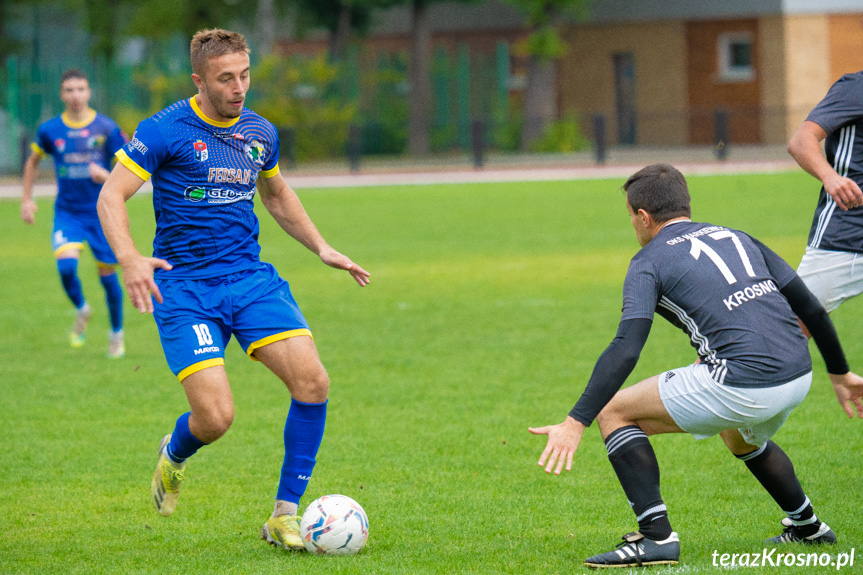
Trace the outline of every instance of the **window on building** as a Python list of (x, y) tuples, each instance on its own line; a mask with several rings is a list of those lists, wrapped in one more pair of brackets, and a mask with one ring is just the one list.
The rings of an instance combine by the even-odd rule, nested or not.
[(744, 33), (728, 33), (720, 35), (718, 41), (719, 75), (718, 80), (724, 82), (741, 82), (750, 81), (755, 78), (755, 71), (753, 59), (753, 43), (752, 34), (743, 32)]

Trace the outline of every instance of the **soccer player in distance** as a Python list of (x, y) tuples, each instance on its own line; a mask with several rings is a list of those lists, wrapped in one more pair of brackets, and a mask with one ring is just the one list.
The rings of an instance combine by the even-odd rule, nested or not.
[[(347, 271), (361, 287), (369, 283), (369, 273), (326, 243), (279, 172), (279, 144), (275, 126), (243, 105), (250, 83), (249, 49), (242, 34), (213, 28), (196, 33), (191, 41), (192, 78), (199, 92), (141, 122), (131, 142), (117, 153), (119, 160), (106, 183), (98, 207), (103, 227), (123, 269), (124, 279), (131, 301), (140, 312), (153, 312), (169, 367), (181, 382), (192, 410), (178, 417), (173, 432), (163, 438), (152, 484), (154, 503), (161, 516), (170, 516), (175, 509), (188, 458), (226, 433), (234, 418), (232, 395), (224, 365), (224, 350), (232, 334), (252, 360), (261, 362), (286, 384), (292, 398), (284, 430), (285, 454), (273, 512), (262, 528), (262, 538), (279, 547), (302, 550), (297, 514), (299, 501), (311, 476), (324, 430), (329, 379), (321, 363), (307, 323), (292, 296), (287, 282), (279, 277), (272, 265), (259, 261), (259, 224), (252, 207), (257, 193), (267, 210), (288, 234), (319, 256), (324, 264)], [(140, 255), (131, 240), (126, 202), (148, 178), (152, 178), (156, 227), (153, 258)]]
[(91, 316), (91, 307), (86, 301), (78, 275), (78, 264), (84, 242), (88, 243), (97, 262), (98, 273), (106, 295), (111, 327), (109, 337), (108, 358), (120, 358), (125, 354), (123, 328), (123, 294), (115, 269), (117, 261), (108, 244), (98, 220), (96, 205), (103, 183), (107, 178), (114, 153), (125, 144), (126, 137), (114, 121), (88, 107), (91, 93), (87, 77), (80, 69), (69, 69), (61, 75), (60, 94), (65, 110), (62, 114), (43, 123), (38, 127), (35, 141), (24, 168), (21, 216), (24, 223), (33, 224), (38, 207), (33, 198), (33, 187), (42, 158), (50, 154), (54, 161), (58, 190), (55, 202), (52, 243), (63, 288), (78, 312), (69, 337), (72, 347), (79, 348), (85, 344), (85, 331)]
[[(860, 154), (863, 147), (863, 71), (852, 74), (846, 74), (833, 84), (824, 98), (811, 112), (789, 141), (788, 151), (801, 167), (820, 181), (822, 185), (805, 252), (797, 272), (829, 314), (846, 301), (863, 292), (863, 193), (860, 188), (863, 183), (863, 162)], [(825, 141), (826, 156), (820, 145)]]
[[(570, 469), (584, 430), (595, 418), (606, 445), (608, 456), (636, 516), (639, 531), (625, 535), (617, 548), (584, 560), (588, 567), (613, 567), (678, 563), (679, 537), (673, 531), (660, 493), (658, 464), (647, 436), (663, 433), (687, 432), (699, 440), (719, 434), (732, 453), (742, 461), (786, 514), (783, 532), (767, 542), (833, 543), (837, 540), (832, 530), (816, 516), (787, 455), (770, 439), (807, 394), (813, 374), (807, 340), (796, 321), (798, 316), (809, 329), (825, 361), (835, 393), (848, 416), (863, 415), (863, 379), (850, 371), (829, 316), (793, 270), (769, 248), (745, 233), (721, 226), (691, 221), (690, 197), (684, 176), (669, 164), (655, 164), (638, 171), (625, 182), (626, 206), (641, 249), (632, 259), (623, 286), (623, 309), (617, 335), (598, 360), (584, 392), (563, 423), (529, 430), (549, 437), (538, 462), (548, 473)], [(622, 385), (635, 366), (649, 333), (656, 312), (687, 333), (700, 358), (699, 363), (670, 370), (620, 391)]]

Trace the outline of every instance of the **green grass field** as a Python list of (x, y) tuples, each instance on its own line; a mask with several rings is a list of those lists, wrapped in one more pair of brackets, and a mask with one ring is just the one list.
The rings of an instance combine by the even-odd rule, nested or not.
[[(546, 440), (528, 434), (527, 427), (561, 422), (582, 391), (596, 359), (615, 334), (621, 305), (621, 288), (628, 261), (638, 249), (617, 180), (597, 181), (306, 190), (299, 196), (329, 242), (372, 272), (372, 285), (360, 290), (346, 274), (325, 267), (261, 213), (263, 254), (290, 282), (312, 328), (332, 381), (327, 430), (304, 504), (325, 493), (345, 493), (361, 502), (372, 524), (367, 548), (356, 557), (326, 558), (279, 552), (257, 539), (260, 527), (270, 512), (282, 455), (281, 434), (290, 397), (280, 382), (231, 343), (226, 361), (236, 404), (236, 420), (228, 435), (193, 458), (177, 512), (167, 520), (154, 512), (148, 490), (159, 440), (187, 407), (182, 389), (166, 366), (153, 319), (127, 307), (127, 358), (106, 360), (108, 320), (91, 255), (83, 256), (80, 271), (94, 314), (84, 349), (69, 349), (66, 334), (75, 316), (60, 287), (50, 248), (51, 202), (42, 199), (34, 228), (20, 223), (18, 201), (1, 201), (0, 271), (5, 303), (0, 310), (0, 439), (0, 573), (207, 573), (583, 573), (583, 558), (611, 547), (636, 526), (595, 425), (585, 435), (572, 472), (549, 477), (536, 464)], [(782, 512), (717, 437), (701, 442), (681, 434), (654, 438), (663, 478), (663, 494), (682, 543), (682, 565), (654, 573), (713, 573), (713, 553), (762, 553), (762, 540), (778, 533)], [(774, 439), (787, 450), (818, 513), (841, 537), (833, 553), (856, 551), (854, 572), (863, 562), (861, 421), (848, 421), (836, 404), (818, 353), (811, 394)], [(818, 190), (812, 177), (799, 173), (690, 178), (695, 219), (741, 228), (759, 237), (796, 266), (803, 251)], [(696, 359), (685, 336), (659, 318), (630, 383)], [(853, 369), (863, 371), (863, 340), (859, 326), (863, 301), (851, 301), (833, 315)], [(134, 236), (141, 251), (148, 254), (154, 226), (150, 195), (129, 201)], [(749, 573), (820, 572), (813, 568), (772, 567), (742, 570)]]

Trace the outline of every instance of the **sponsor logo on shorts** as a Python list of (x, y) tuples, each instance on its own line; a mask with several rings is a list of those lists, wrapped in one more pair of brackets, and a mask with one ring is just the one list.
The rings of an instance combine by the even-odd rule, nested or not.
[(211, 347), (206, 347), (197, 349), (193, 352), (197, 355), (209, 353), (216, 353), (220, 351), (220, 348), (217, 346), (209, 346)]

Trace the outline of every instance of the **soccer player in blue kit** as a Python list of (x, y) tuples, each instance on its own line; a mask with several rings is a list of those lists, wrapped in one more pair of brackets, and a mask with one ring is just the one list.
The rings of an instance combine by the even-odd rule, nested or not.
[[(638, 531), (625, 535), (617, 548), (584, 560), (592, 568), (677, 564), (680, 550), (678, 535), (673, 532), (659, 488), (659, 466), (647, 436), (662, 433), (688, 432), (698, 440), (719, 434), (732, 453), (749, 469), (785, 513), (784, 531), (768, 543), (834, 544), (837, 536), (816, 515), (796, 476), (790, 458), (770, 439), (807, 395), (812, 378), (811, 356), (796, 317), (809, 329), (823, 357), (837, 398), (849, 417), (863, 416), (863, 378), (850, 371), (829, 316), (795, 272), (769, 248), (745, 233), (725, 227), (691, 221), (690, 197), (684, 175), (668, 164), (653, 164), (632, 175), (623, 186), (630, 219), (642, 249), (632, 259), (624, 282), (622, 318), (615, 338), (598, 360), (586, 389), (563, 423), (529, 430), (549, 437), (538, 463), (549, 473), (569, 469), (585, 428), (596, 419), (607, 448), (608, 456), (636, 516)], [(634, 368), (651, 329), (656, 312), (687, 333), (701, 360), (695, 364), (670, 370), (625, 389), (619, 389)]]
[(95, 210), (102, 183), (106, 180), (113, 156), (125, 143), (126, 137), (114, 121), (88, 107), (91, 93), (87, 77), (81, 70), (69, 69), (61, 77), (60, 97), (66, 109), (62, 114), (45, 122), (38, 127), (31, 154), (24, 166), (21, 218), (25, 223), (33, 225), (38, 208), (31, 194), (41, 159), (48, 155), (53, 157), (58, 185), (53, 226), (52, 243), (63, 288), (77, 310), (77, 316), (69, 337), (72, 347), (81, 347), (85, 341), (85, 331), (91, 315), (91, 308), (85, 299), (77, 271), (84, 241), (88, 243), (96, 259), (100, 280), (105, 290), (111, 325), (108, 358), (120, 358), (125, 354), (123, 331), (123, 294), (115, 269), (117, 262), (103, 233)]
[[(258, 222), (252, 207), (257, 193), (267, 210), (288, 234), (318, 255), (324, 264), (347, 271), (361, 287), (368, 284), (370, 274), (326, 243), (279, 172), (279, 144), (275, 126), (243, 105), (250, 83), (249, 50), (243, 35), (221, 29), (199, 31), (191, 40), (190, 54), (197, 95), (176, 103), (140, 123), (132, 140), (117, 154), (119, 162), (106, 182), (98, 207), (102, 225), (124, 271), (124, 280), (132, 303), (140, 312), (153, 312), (169, 367), (181, 382), (192, 410), (178, 417), (173, 432), (163, 438), (151, 487), (155, 506), (161, 515), (170, 517), (176, 506), (188, 457), (223, 436), (234, 420), (234, 404), (224, 364), (224, 350), (232, 334), (252, 360), (260, 361), (285, 383), (292, 397), (284, 431), (285, 454), (273, 512), (264, 525), (260, 537), (279, 547), (302, 550), (297, 507), (310, 479), (324, 431), (329, 381), (306, 323), (286, 283), (271, 265), (259, 261)], [(125, 203), (148, 178), (152, 178), (156, 229), (153, 258), (141, 255), (133, 245)]]

